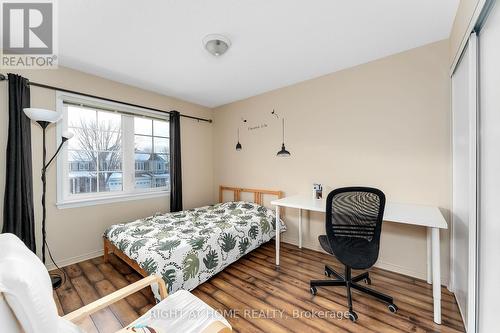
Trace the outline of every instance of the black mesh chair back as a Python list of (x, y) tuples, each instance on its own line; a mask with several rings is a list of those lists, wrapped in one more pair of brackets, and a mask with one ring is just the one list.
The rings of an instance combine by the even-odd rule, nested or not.
[(332, 252), (342, 263), (355, 269), (366, 269), (372, 266), (378, 258), (381, 229), (385, 204), (385, 195), (379, 189), (364, 187), (347, 187), (334, 190), (328, 195), (326, 203), (326, 230), (327, 236)]

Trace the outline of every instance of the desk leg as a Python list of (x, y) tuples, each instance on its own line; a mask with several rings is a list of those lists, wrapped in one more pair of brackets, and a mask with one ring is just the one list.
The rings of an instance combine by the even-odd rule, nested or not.
[(426, 242), (427, 248), (427, 283), (430, 284), (432, 283), (432, 239), (431, 234), (432, 232), (432, 228), (428, 227), (427, 229), (426, 227), (427, 238)]
[(439, 228), (432, 228), (431, 234), (432, 242), (432, 273), (433, 279), (432, 283), (433, 291), (434, 322), (441, 325), (441, 285), (440, 262), (440, 241)]
[(299, 247), (301, 250), (302, 246), (302, 209), (299, 209), (299, 223), (298, 227), (299, 237)]
[(280, 253), (280, 207), (278, 206), (276, 206), (276, 220), (275, 224), (276, 234), (275, 241), (276, 261), (276, 266), (279, 267), (280, 263), (279, 259)]

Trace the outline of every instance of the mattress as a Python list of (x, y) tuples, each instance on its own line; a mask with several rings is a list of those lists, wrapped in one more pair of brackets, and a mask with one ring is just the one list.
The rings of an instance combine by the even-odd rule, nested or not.
[[(105, 231), (104, 236), (127, 256), (137, 262), (140, 267), (150, 274), (158, 274), (164, 278), (170, 293), (181, 289), (186, 290), (191, 290), (246, 254), (270, 240), (275, 234), (276, 222), (274, 212), (266, 207), (253, 203), (239, 201), (222, 203), (174, 213), (158, 214), (129, 223), (113, 225)], [(285, 231), (285, 225), (280, 221), (280, 232)]]

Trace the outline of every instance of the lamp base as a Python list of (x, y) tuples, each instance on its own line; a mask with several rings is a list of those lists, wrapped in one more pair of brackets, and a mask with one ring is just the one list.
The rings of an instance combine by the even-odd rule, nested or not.
[(62, 277), (58, 275), (52, 274), (50, 275), (51, 279), (52, 287), (54, 290), (59, 288), (62, 284)]

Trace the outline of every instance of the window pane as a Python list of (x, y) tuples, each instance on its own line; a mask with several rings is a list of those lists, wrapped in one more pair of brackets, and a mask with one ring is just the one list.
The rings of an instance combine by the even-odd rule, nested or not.
[(121, 191), (123, 190), (122, 173), (120, 172), (100, 172), (99, 175), (99, 192), (104, 192)]
[(69, 177), (69, 190), (71, 194), (92, 193), (97, 191), (97, 178), (95, 172), (70, 172)]
[(144, 136), (136, 135), (135, 138), (135, 151), (138, 152), (151, 153), (152, 151), (152, 137), (148, 136)]
[(138, 189), (146, 189), (151, 188), (152, 181), (152, 175), (147, 173), (141, 172), (136, 172), (135, 177), (135, 188)]
[(105, 152), (98, 152), (99, 162), (99, 171), (121, 171), (122, 169), (122, 155), (121, 151), (109, 151)]
[(153, 184), (153, 188), (158, 188), (165, 187), (169, 186), (169, 176), (167, 175), (163, 175), (165, 176), (155, 176), (152, 183)]
[(168, 167), (168, 162), (169, 158), (168, 155), (162, 154), (153, 154), (153, 162), (151, 166), (151, 171), (155, 174), (162, 174), (167, 173), (169, 172)]
[(155, 136), (154, 141), (154, 152), (157, 153), (169, 153), (169, 139), (165, 138), (156, 138)]
[(153, 175), (148, 173), (136, 172), (135, 179), (135, 189), (145, 189), (154, 188), (169, 187), (169, 174), (157, 175)]
[(95, 171), (97, 163), (97, 156), (96, 152), (92, 151), (76, 150), (72, 150), (68, 152), (68, 162), (69, 166), (68, 170), (70, 171), (70, 177), (72, 173), (84, 172), (86, 175), (88, 171)]
[(87, 126), (92, 123), (95, 125), (97, 120), (96, 117), (97, 114), (96, 111), (91, 109), (68, 105), (67, 107), (68, 113), (68, 127), (75, 127), (82, 128)]
[(100, 111), (98, 113), (99, 130), (104, 131), (120, 131), (121, 127), (121, 115), (117, 113)]
[(69, 129), (75, 136), (68, 141), (68, 149), (81, 150), (91, 151), (97, 149), (97, 138), (98, 134), (97, 131), (92, 131), (88, 127), (84, 128), (71, 128)]
[(163, 187), (167, 186), (169, 183), (168, 155), (162, 154), (139, 154), (135, 153), (135, 188), (141, 189)]
[(97, 150), (108, 151), (120, 150), (121, 149), (122, 139), (121, 132), (99, 132), (98, 135), (98, 139)]
[(153, 121), (154, 131), (154, 136), (158, 136), (167, 137), (169, 136), (169, 122), (165, 121), (155, 120)]
[(150, 154), (139, 153), (135, 153), (135, 170), (138, 171), (148, 171), (149, 163), (148, 163), (150, 156)]
[(152, 120), (150, 119), (138, 117), (134, 117), (134, 128), (135, 134), (152, 135)]
[[(91, 197), (98, 197), (100, 192), (106, 193), (113, 192), (124, 192), (123, 177), (130, 177), (135, 174), (135, 187), (139, 189), (169, 188), (169, 122), (165, 120), (159, 120), (141, 116), (127, 117), (117, 112), (106, 111), (92, 108), (66, 105), (65, 107), (68, 130), (74, 133), (74, 137), (66, 144), (68, 169), (65, 182), (69, 182), (70, 194), (96, 194)], [(124, 121), (130, 121), (134, 120), (134, 147), (128, 147), (124, 147), (122, 128)], [(123, 165), (124, 159), (129, 157), (122, 155), (129, 152), (134, 148), (135, 170), (126, 171), (134, 174), (123, 175)]]

